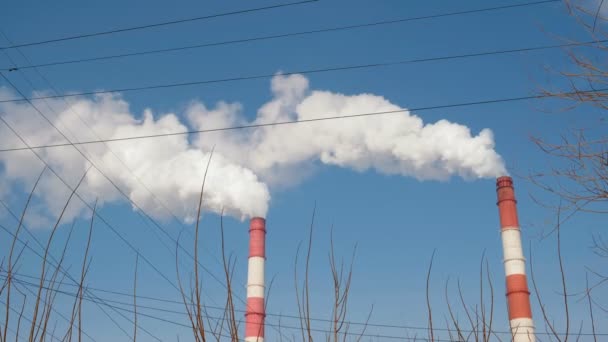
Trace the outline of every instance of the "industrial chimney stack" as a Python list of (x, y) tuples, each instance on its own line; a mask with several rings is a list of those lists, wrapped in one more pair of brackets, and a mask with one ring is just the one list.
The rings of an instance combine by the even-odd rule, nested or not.
[(498, 178), (496, 182), (499, 212), (500, 219), (506, 277), (506, 293), (511, 331), (513, 338), (512, 342), (535, 342), (535, 335), (530, 303), (530, 293), (528, 289), (525, 268), (525, 260), (522, 249), (521, 234), (518, 220), (517, 211), (512, 178), (505, 176)]
[(245, 342), (264, 342), (265, 300), (265, 278), (264, 274), (265, 260), (265, 237), (266, 231), (264, 218), (255, 217), (251, 219), (249, 228), (250, 238), (248, 266), (247, 301), (247, 306), (245, 316)]

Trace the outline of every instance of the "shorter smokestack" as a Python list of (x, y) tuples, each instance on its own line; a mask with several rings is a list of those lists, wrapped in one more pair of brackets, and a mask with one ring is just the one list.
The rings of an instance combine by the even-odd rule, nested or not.
[(247, 306), (245, 316), (245, 342), (264, 342), (265, 302), (265, 277), (264, 273), (265, 263), (265, 240), (266, 230), (264, 218), (256, 217), (251, 219), (249, 231), (250, 237), (248, 267), (247, 300)]
[(533, 322), (529, 297), (530, 293), (528, 289), (525, 268), (525, 259), (523, 254), (520, 229), (518, 219), (517, 210), (512, 178), (505, 176), (498, 178), (496, 182), (499, 212), (501, 228), (501, 236), (503, 245), (504, 263), (506, 275), (506, 292), (508, 309), (512, 338), (512, 342), (535, 342), (535, 330)]

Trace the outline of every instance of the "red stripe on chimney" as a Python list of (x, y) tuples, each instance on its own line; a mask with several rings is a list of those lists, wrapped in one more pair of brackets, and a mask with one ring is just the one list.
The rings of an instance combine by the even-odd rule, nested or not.
[(264, 302), (264, 298), (250, 297), (252, 298), (247, 298), (247, 310), (245, 316), (246, 326), (245, 337), (264, 337), (264, 323), (265, 313)]
[(265, 236), (266, 232), (265, 225), (265, 219), (257, 217), (251, 219), (249, 232), (250, 234), (250, 250), (249, 257), (253, 257), (256, 256), (265, 258)]
[(530, 293), (528, 289), (526, 276), (522, 274), (515, 274), (506, 277), (506, 286), (507, 290), (506, 292), (508, 303), (509, 319), (522, 318), (532, 318), (532, 314), (529, 299)]
[(515, 198), (512, 178), (507, 176), (503, 177), (499, 177), (496, 182), (499, 212), (501, 228), (512, 227), (519, 227), (519, 225), (516, 204), (517, 202)]

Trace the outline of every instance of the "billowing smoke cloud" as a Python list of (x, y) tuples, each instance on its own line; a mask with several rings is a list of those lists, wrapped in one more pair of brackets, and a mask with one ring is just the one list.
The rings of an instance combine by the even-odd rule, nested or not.
[[(495, 152), (493, 134), (486, 128), (474, 137), (468, 127), (444, 120), (425, 125), (421, 118), (406, 112), (381, 116), (372, 116), (260, 128), (246, 133), (230, 131), (199, 136), (194, 142), (205, 150), (214, 145), (228, 157), (241, 162), (270, 184), (290, 182), (294, 172), (311, 161), (318, 160), (322, 163), (361, 171), (372, 169), (382, 173), (415, 177), (420, 180), (444, 180), (455, 174), (465, 178), (477, 178), (494, 177), (506, 173), (501, 157)], [(272, 81), (273, 99), (259, 109), (254, 123), (267, 123), (294, 120), (303, 120), (334, 116), (401, 110), (402, 108), (379, 96), (367, 94), (349, 96), (327, 91), (310, 91), (307, 79), (300, 75), (276, 76)], [(243, 119), (239, 114), (241, 107), (237, 104), (220, 103), (213, 109), (207, 109), (203, 104), (193, 104), (188, 113), (189, 122), (198, 129), (243, 125)]]
[[(90, 204), (97, 198), (104, 203), (124, 199), (108, 178), (139, 207), (157, 218), (168, 217), (166, 207), (185, 221), (192, 221), (196, 215), (196, 207), (206, 167), (210, 159), (210, 150), (204, 150), (189, 144), (187, 136), (175, 136), (167, 138), (124, 141), (109, 144), (111, 151), (102, 144), (78, 146), (103, 174), (92, 167), (78, 193)], [(188, 130), (174, 114), (165, 114), (155, 119), (150, 111), (146, 111), (141, 120), (136, 120), (129, 110), (127, 103), (118, 97), (103, 96), (90, 100), (75, 101), (70, 109), (65, 102), (54, 101), (49, 104), (58, 114), (54, 124), (73, 141), (95, 140), (97, 135), (103, 137), (118, 137), (154, 134)], [(249, 169), (227, 159), (219, 153), (215, 153), (211, 159), (204, 192), (204, 203), (207, 210), (218, 213), (222, 212), (240, 218), (266, 214), (270, 197), (268, 187)], [(5, 118), (31, 146), (66, 142), (59, 133), (39, 118), (38, 114), (24, 104), (9, 104), (1, 108)], [(38, 150), (43, 159), (73, 188), (90, 164), (72, 146)], [(2, 178), (14, 182), (22, 182), (29, 189), (42, 169), (42, 163), (29, 151), (0, 153), (0, 161), (4, 167)], [(69, 193), (64, 184), (47, 171), (38, 191), (43, 202), (46, 213), (53, 217), (59, 213)], [(0, 130), (0, 145), (4, 147), (20, 147), (24, 144), (4, 126)], [(79, 214), (86, 206), (74, 199), (68, 219)], [(83, 121), (95, 131), (96, 135), (85, 125)]]
[[(486, 128), (474, 136), (468, 127), (445, 120), (427, 124), (419, 117), (406, 112), (396, 114), (356, 118), (208, 133), (190, 137), (184, 135), (152, 139), (132, 140), (108, 143), (112, 151), (102, 144), (86, 145), (79, 147), (96, 166), (135, 203), (151, 215), (161, 218), (168, 215), (166, 207), (187, 222), (195, 219), (195, 209), (205, 168), (214, 148), (206, 184), (204, 201), (206, 210), (218, 213), (223, 212), (238, 218), (265, 216), (270, 200), (269, 188), (293, 185), (312, 173), (313, 165), (326, 164), (362, 171), (371, 169), (384, 174), (396, 174), (424, 180), (445, 180), (454, 175), (469, 179), (493, 177), (506, 173), (501, 157), (495, 152), (492, 132)], [(48, 103), (58, 115), (54, 116), (46, 107), (40, 107), (72, 141), (80, 141), (146, 135), (195, 129), (206, 129), (253, 123), (265, 123), (398, 110), (403, 109), (380, 96), (370, 94), (346, 95), (325, 91), (311, 90), (307, 79), (301, 75), (276, 76), (271, 81), (272, 99), (258, 109), (256, 117), (251, 122), (244, 117), (242, 104), (219, 102), (212, 109), (197, 101), (188, 105), (184, 124), (173, 112), (155, 116), (147, 109), (141, 119), (136, 119), (126, 102), (118, 96), (101, 96), (70, 101), (52, 100)], [(26, 104), (5, 103), (0, 106), (0, 112), (31, 145), (64, 143), (65, 139)], [(0, 153), (0, 175), (5, 183), (31, 186), (41, 169), (41, 164), (30, 151)], [(90, 165), (72, 146), (39, 150), (41, 155), (72, 187)], [(79, 192), (86, 201), (91, 202), (98, 198), (102, 203), (120, 200), (122, 196), (101, 173), (93, 169), (87, 176)], [(69, 191), (50, 173), (43, 181), (39, 193), (47, 216), (57, 215)], [(0, 144), (2, 148), (24, 146), (6, 127), (0, 125)], [(70, 218), (80, 214), (85, 206), (74, 204), (70, 209)], [(13, 94), (0, 89), (0, 96), (10, 98)]]

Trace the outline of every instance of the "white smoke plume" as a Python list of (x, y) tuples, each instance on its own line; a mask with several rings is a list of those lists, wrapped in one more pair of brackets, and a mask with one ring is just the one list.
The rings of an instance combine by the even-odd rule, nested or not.
[[(423, 180), (445, 180), (454, 175), (469, 179), (493, 177), (506, 173), (502, 159), (495, 151), (492, 132), (486, 128), (474, 136), (468, 127), (445, 120), (427, 124), (419, 117), (406, 111), (395, 114), (207, 133), (189, 137), (185, 135), (107, 143), (112, 151), (102, 144), (78, 146), (96, 166), (138, 206), (154, 217), (163, 218), (169, 215), (164, 205), (186, 222), (194, 220), (199, 191), (210, 153), (214, 149), (205, 188), (204, 206), (207, 211), (228, 214), (241, 219), (253, 216), (265, 216), (269, 206), (271, 188), (293, 185), (310, 174), (312, 165), (320, 163), (363, 171), (371, 169), (384, 174), (397, 174)], [(49, 100), (48, 104), (58, 115), (54, 115), (44, 104), (37, 105), (71, 141), (83, 141), (184, 131), (192, 129), (208, 129), (255, 123), (266, 123), (397, 110), (403, 109), (380, 96), (370, 94), (348, 95), (310, 89), (308, 79), (301, 75), (277, 76), (271, 81), (272, 99), (259, 108), (254, 120), (246, 120), (242, 104), (219, 102), (212, 109), (200, 102), (193, 102), (187, 107), (185, 123), (174, 113), (155, 115), (147, 109), (140, 120), (130, 111), (128, 104), (119, 96), (98, 96), (92, 99), (62, 100)], [(31, 145), (64, 143), (65, 139), (25, 103), (2, 103), (0, 113)], [(0, 184), (21, 184), (29, 189), (43, 167), (30, 151), (0, 153)], [(90, 164), (71, 146), (37, 150), (41, 155), (72, 187)], [(121, 200), (121, 196), (101, 173), (92, 169), (78, 192), (89, 204), (97, 198), (103, 203)], [(57, 215), (69, 192), (62, 183), (49, 173), (44, 179), (37, 193), (47, 216)], [(0, 124), (0, 148), (22, 147), (23, 143), (4, 126)], [(83, 211), (84, 205), (73, 204), (69, 216), (74, 217)], [(13, 98), (14, 94), (4, 89), (0, 89), (1, 98)], [(0, 197), (9, 195), (0, 191)]]
[[(157, 139), (150, 139), (115, 142), (109, 144), (111, 152), (103, 144), (83, 145), (78, 147), (102, 172), (138, 206), (154, 217), (161, 218), (169, 216), (165, 206), (186, 222), (195, 219), (199, 195), (206, 167), (210, 157), (210, 150), (203, 150), (190, 144), (186, 135)], [(129, 111), (128, 104), (117, 97), (101, 96), (91, 100), (79, 100), (72, 103), (72, 107), (68, 108), (65, 102), (53, 101), (49, 104), (59, 114), (54, 124), (73, 141), (95, 140), (96, 136), (91, 131), (79, 118), (77, 114), (100, 136), (106, 138), (154, 134), (188, 130), (174, 114), (164, 114), (155, 119), (150, 111), (146, 111), (139, 121)], [(241, 218), (266, 214), (270, 197), (268, 188), (252, 171), (223, 157), (220, 153), (215, 153), (211, 159), (206, 181), (204, 196), (205, 209), (217, 213), (223, 212)], [(0, 109), (4, 117), (30, 145), (40, 145), (62, 143), (66, 140), (32, 109), (24, 104), (5, 104)], [(2, 179), (26, 184), (25, 188), (29, 189), (42, 169), (42, 163), (29, 151), (0, 153), (0, 162), (3, 166)], [(38, 150), (45, 161), (73, 187), (90, 164), (71, 146)], [(92, 167), (78, 193), (90, 204), (98, 197), (103, 203), (125, 199), (101, 173)], [(59, 213), (70, 191), (63, 184), (48, 171), (38, 191), (47, 212), (52, 218)], [(3, 148), (22, 147), (23, 143), (4, 126), (0, 130), (0, 144)], [(84, 209), (84, 205), (75, 198), (68, 219), (75, 216)], [(47, 109), (47, 117), (53, 117)], [(40, 106), (43, 111), (48, 108)]]
[[(381, 173), (414, 177), (420, 180), (444, 180), (455, 174), (468, 179), (495, 177), (506, 173), (502, 158), (495, 152), (493, 135), (490, 129), (485, 129), (475, 136), (466, 126), (444, 120), (425, 125), (421, 118), (406, 111), (400, 113), (377, 116), (371, 116), (289, 125), (270, 126), (249, 131), (227, 131), (199, 136), (194, 142), (205, 150), (214, 145), (224, 154), (250, 168), (266, 182), (272, 184), (291, 181), (294, 171), (314, 160), (327, 164), (350, 168), (359, 171), (374, 169)], [(259, 109), (254, 123), (268, 123), (295, 120), (304, 120), (326, 117), (401, 110), (402, 108), (377, 95), (363, 94), (350, 96), (326, 91), (310, 91), (307, 79), (301, 75), (275, 76), (272, 81), (273, 99)], [(202, 104), (196, 103), (190, 106), (188, 117), (191, 124), (198, 129), (204, 129), (245, 124), (244, 119), (239, 114), (241, 106), (237, 104), (218, 103), (214, 109), (208, 109)]]

